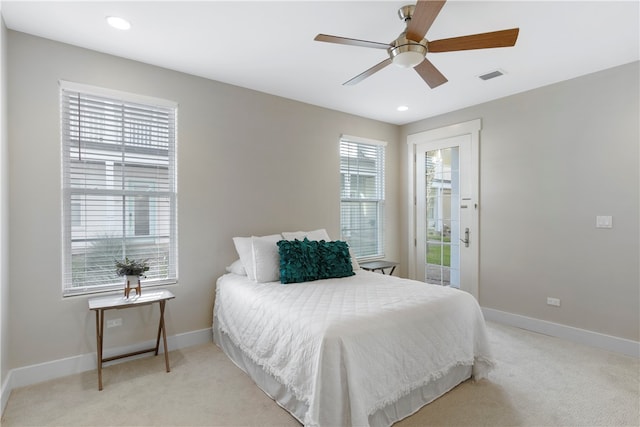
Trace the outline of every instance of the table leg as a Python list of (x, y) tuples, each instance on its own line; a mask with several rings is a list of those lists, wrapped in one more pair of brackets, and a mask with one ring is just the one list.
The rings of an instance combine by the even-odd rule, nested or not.
[(155, 349), (155, 355), (157, 356), (159, 352), (160, 339), (161, 337), (162, 331), (164, 327), (163, 322), (164, 301), (159, 301), (160, 317), (159, 321), (157, 337)]
[(167, 344), (166, 333), (164, 321), (164, 316), (165, 306), (166, 300), (159, 301), (160, 307), (160, 317), (158, 334), (156, 348), (156, 355), (158, 354), (160, 337), (162, 333), (165, 362), (166, 368), (166, 372), (170, 372), (170, 368), (169, 361)]
[(96, 328), (97, 350), (97, 359), (98, 381), (98, 386), (100, 392), (103, 389), (102, 378), (102, 372), (103, 344), (103, 337), (104, 315), (104, 310), (98, 309), (96, 312)]

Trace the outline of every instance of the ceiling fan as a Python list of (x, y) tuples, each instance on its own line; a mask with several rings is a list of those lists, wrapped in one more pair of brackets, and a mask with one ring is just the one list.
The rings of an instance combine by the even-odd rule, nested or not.
[(392, 63), (405, 68), (413, 67), (423, 80), (433, 89), (449, 80), (426, 58), (426, 54), (430, 53), (514, 46), (518, 36), (519, 28), (477, 34), (430, 41), (424, 37), (447, 0), (419, 0), (416, 5), (405, 5), (398, 10), (399, 18), (406, 23), (406, 29), (396, 39), (389, 43), (382, 43), (322, 34), (319, 34), (313, 39), (317, 41), (387, 50), (389, 57), (360, 74), (347, 81), (342, 85), (353, 85), (372, 75)]

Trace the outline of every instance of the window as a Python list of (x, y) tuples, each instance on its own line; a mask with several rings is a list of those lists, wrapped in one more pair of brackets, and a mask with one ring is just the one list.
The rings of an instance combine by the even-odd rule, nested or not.
[(61, 117), (63, 208), (63, 292), (65, 296), (120, 289), (124, 279), (116, 274), (115, 261), (124, 258), (147, 259), (150, 267), (143, 284), (149, 285), (173, 283), (177, 282), (176, 159), (176, 128), (177, 108), (176, 103), (61, 81)]
[(383, 232), (384, 220), (384, 181), (385, 143), (348, 136), (342, 136), (340, 140), (341, 198), (341, 231), (342, 239), (347, 241), (354, 252), (357, 258), (371, 258), (384, 256)]

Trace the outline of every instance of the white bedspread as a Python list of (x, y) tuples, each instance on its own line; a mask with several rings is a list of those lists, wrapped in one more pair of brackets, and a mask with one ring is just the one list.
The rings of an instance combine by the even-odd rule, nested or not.
[(483, 319), (479, 306), (472, 296), (463, 291), (359, 270), (353, 277), (284, 285), (278, 283), (255, 283), (242, 276), (227, 274), (217, 280), (215, 311), (219, 328), (256, 363), (290, 389), (298, 399), (310, 406), (303, 423), (308, 426), (368, 425), (368, 416), (414, 389), (442, 376), (451, 368), (458, 365), (472, 366), (475, 379), (484, 377), (493, 365)]

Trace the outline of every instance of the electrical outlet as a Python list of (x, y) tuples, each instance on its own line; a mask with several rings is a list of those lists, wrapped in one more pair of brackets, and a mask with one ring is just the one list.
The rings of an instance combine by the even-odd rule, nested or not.
[(122, 324), (122, 318), (117, 318), (115, 319), (107, 320), (106, 324), (107, 328), (115, 327), (123, 325)]
[(613, 228), (612, 217), (613, 216), (596, 216), (596, 228)]
[(559, 307), (561, 302), (559, 298), (555, 298), (549, 297), (547, 299), (547, 305), (549, 305)]

